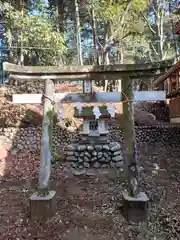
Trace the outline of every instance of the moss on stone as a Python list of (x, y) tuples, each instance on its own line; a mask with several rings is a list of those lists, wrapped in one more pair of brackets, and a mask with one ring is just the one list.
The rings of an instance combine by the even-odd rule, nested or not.
[(47, 111), (47, 116), (49, 120), (48, 130), (49, 138), (49, 145), (51, 153), (52, 155), (52, 141), (53, 127), (53, 119), (54, 115), (53, 114), (53, 110), (49, 109), (48, 113)]
[[(93, 109), (95, 107), (91, 106), (86, 106), (88, 107), (83, 107), (81, 112), (79, 115), (79, 112), (77, 108), (75, 108), (74, 116), (77, 117), (89, 117), (94, 116)], [(99, 106), (99, 108), (101, 115), (105, 116), (110, 117), (110, 115), (107, 109), (107, 106)]]

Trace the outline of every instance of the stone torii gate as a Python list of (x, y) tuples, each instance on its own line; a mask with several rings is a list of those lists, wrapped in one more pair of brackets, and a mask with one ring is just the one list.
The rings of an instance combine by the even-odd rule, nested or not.
[[(137, 78), (149, 78), (158, 75), (171, 65), (171, 61), (165, 61), (152, 64), (131, 64), (113, 65), (91, 66), (54, 66), (50, 67), (44, 66), (39, 67), (35, 66), (21, 66), (5, 62), (3, 66), (5, 72), (9, 72), (11, 79), (28, 81), (39, 80), (44, 81), (44, 94), (13, 94), (13, 103), (22, 104), (33, 104), (42, 103), (43, 99), (44, 108), (44, 112), (42, 128), (42, 134), (40, 160), (39, 185), (39, 190), (30, 197), (31, 217), (46, 217), (52, 215), (55, 196), (55, 191), (49, 190), (49, 181), (51, 170), (51, 162), (52, 158), (51, 151), (52, 123), (53, 109), (53, 103), (61, 101), (66, 103), (71, 102), (82, 102), (86, 103), (95, 102), (123, 102), (123, 117), (125, 120), (123, 124), (124, 131), (125, 161), (128, 173), (129, 191), (123, 193), (125, 208), (127, 211), (129, 220), (133, 209), (138, 210), (146, 209), (148, 200), (148, 198), (145, 193), (140, 192), (138, 182), (138, 168), (136, 158), (136, 150), (134, 124), (133, 102), (140, 101), (164, 101), (166, 96), (164, 91), (133, 91), (133, 80)], [(83, 93), (55, 93), (54, 80), (83, 80)], [(121, 79), (122, 92), (92, 92), (92, 80), (108, 80), (117, 80)]]

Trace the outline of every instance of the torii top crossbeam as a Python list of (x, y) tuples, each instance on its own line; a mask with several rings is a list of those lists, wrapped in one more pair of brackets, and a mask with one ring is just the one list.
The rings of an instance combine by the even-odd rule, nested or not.
[(150, 64), (131, 64), (109, 65), (104, 65), (98, 66), (94, 65), (74, 66), (21, 66), (13, 64), (6, 62), (3, 63), (3, 67), (4, 71), (9, 72), (11, 79), (22, 80), (41, 80), (50, 79), (77, 80), (75, 79), (81, 80), (85, 80), (89, 79), (96, 80), (117, 80), (123, 76), (127, 76), (136, 78), (143, 76), (151, 77), (155, 75), (158, 75), (163, 72), (167, 68), (171, 67), (173, 60), (169, 60), (167, 61), (163, 61)]

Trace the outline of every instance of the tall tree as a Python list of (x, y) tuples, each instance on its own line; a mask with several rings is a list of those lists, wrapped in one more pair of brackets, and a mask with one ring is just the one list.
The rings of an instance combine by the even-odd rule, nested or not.
[(170, 21), (169, 20), (170, 15), (169, 8), (169, 1), (167, 0), (154, 0), (150, 2), (147, 12), (143, 14), (143, 17), (146, 23), (146, 33), (147, 39), (150, 43), (151, 57), (152, 61), (157, 61), (166, 59), (169, 55), (173, 55), (173, 51), (174, 51), (173, 47), (172, 34), (172, 26)]
[(81, 65), (83, 65), (82, 47), (81, 40), (81, 34), (80, 23), (79, 8), (78, 1), (76, 0), (74, 0), (75, 12), (75, 22), (76, 30), (77, 46), (78, 62)]
[[(103, 28), (103, 38), (97, 38), (98, 44), (101, 54), (101, 64), (111, 64), (111, 57), (113, 53), (117, 55), (117, 59), (118, 59), (120, 64), (124, 62), (124, 51), (125, 51), (124, 47), (127, 41), (127, 39), (132, 41), (139, 32), (143, 31), (143, 23), (140, 17), (140, 12), (146, 8), (146, 1), (144, 0), (138, 1), (134, 0), (130, 1), (122, 1), (104, 0), (94, 2), (95, 14), (97, 18), (97, 22), (100, 23), (98, 27), (101, 26), (101, 30)], [(107, 90), (108, 82), (107, 80), (105, 83), (105, 90)]]
[(63, 0), (51, 0), (47, 1), (49, 2), (49, 8), (55, 16), (56, 24), (57, 29), (59, 29), (61, 33), (64, 32), (64, 21), (66, 17), (66, 10), (65, 1)]
[[(23, 46), (23, 54), (26, 60), (26, 64), (32, 64), (51, 65), (55, 65), (58, 57), (65, 51), (64, 41), (60, 33), (53, 28), (54, 20), (53, 18), (49, 18), (50, 13), (43, 5), (37, 6), (39, 7), (38, 11), (34, 12), (33, 14), (26, 9), (24, 9), (24, 13), (22, 16), (22, 12), (18, 9), (17, 11), (11, 4), (5, 3), (3, 4), (4, 11), (4, 15), (6, 20), (5, 33), (6, 42), (8, 46), (11, 50), (11, 56), (14, 61), (18, 62), (17, 55), (17, 50)], [(36, 60), (35, 62), (32, 60)]]

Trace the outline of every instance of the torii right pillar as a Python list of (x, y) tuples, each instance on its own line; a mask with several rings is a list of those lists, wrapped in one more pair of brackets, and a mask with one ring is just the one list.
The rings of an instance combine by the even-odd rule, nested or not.
[(133, 90), (133, 80), (129, 77), (122, 79), (122, 87), (123, 115), (124, 145), (124, 156), (128, 179), (128, 191), (123, 192), (123, 207), (126, 218), (131, 222), (131, 221), (135, 222), (140, 221), (146, 221), (148, 216), (148, 203), (149, 199), (145, 193), (140, 191), (139, 186), (139, 169), (137, 160), (136, 141), (135, 131), (134, 112), (133, 101), (134, 97)]

